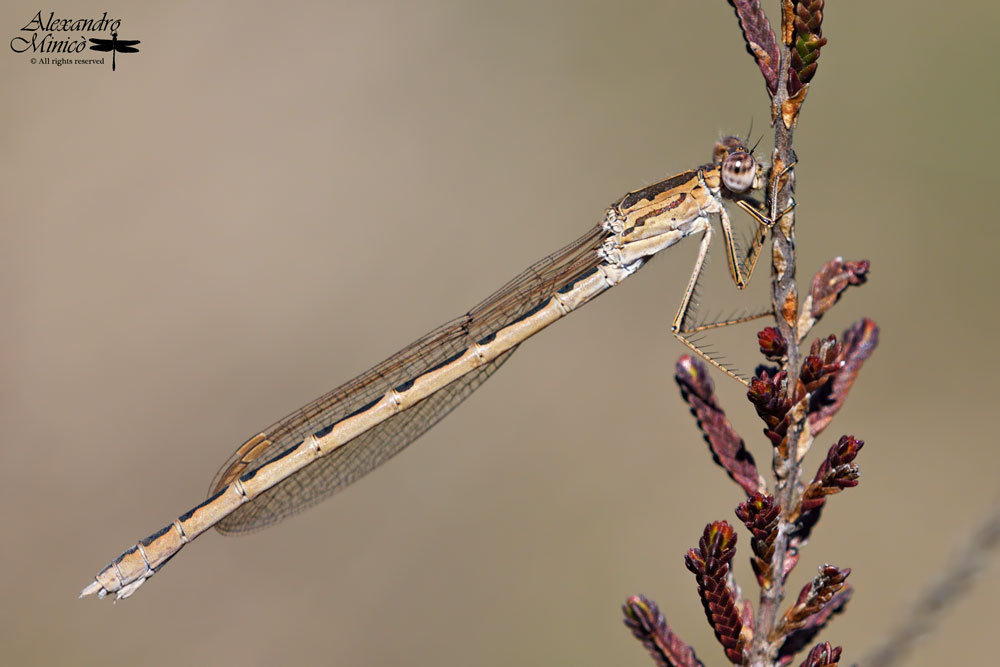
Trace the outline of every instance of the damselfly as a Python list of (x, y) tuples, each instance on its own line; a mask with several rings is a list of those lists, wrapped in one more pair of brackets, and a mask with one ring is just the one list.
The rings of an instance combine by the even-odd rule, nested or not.
[[(627, 278), (656, 254), (693, 234), (702, 233), (701, 248), (672, 326), (674, 334), (701, 355), (685, 335), (723, 323), (691, 327), (688, 323), (693, 295), (712, 240), (711, 215), (720, 217), (729, 270), (735, 283), (742, 289), (748, 282), (771, 224), (762, 204), (750, 195), (764, 186), (764, 170), (739, 139), (727, 137), (716, 144), (713, 162), (628, 194), (609, 208), (603, 221), (574, 242), (528, 268), (466, 314), (439, 327), (366, 372), (258, 433), (237, 449), (213, 481), (208, 499), (124, 552), (98, 574), (80, 595), (116, 593), (116, 599), (129, 597), (186, 544), (213, 526), (224, 534), (242, 533), (267, 526), (322, 500), (380, 466), (429, 429), (492, 375), (523, 341)], [(731, 199), (758, 221), (747, 255), (740, 259), (723, 199)], [(735, 375), (703, 354), (722, 371)]]

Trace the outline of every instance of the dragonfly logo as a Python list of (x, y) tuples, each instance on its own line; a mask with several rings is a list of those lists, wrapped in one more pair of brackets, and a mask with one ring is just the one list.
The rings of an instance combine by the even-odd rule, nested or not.
[(92, 42), (90, 49), (95, 51), (112, 52), (112, 70), (116, 71), (116, 64), (115, 57), (116, 53), (136, 53), (140, 50), (134, 47), (141, 42), (138, 40), (117, 40), (117, 32), (113, 31), (110, 40), (104, 39), (96, 39), (92, 38), (88, 41)]

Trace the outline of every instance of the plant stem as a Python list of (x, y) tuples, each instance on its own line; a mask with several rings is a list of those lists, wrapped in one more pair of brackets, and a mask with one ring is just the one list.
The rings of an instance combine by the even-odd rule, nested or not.
[[(783, 511), (771, 564), (773, 584), (761, 591), (753, 642), (750, 649), (750, 666), (774, 665), (779, 644), (771, 636), (777, 625), (779, 609), (784, 597), (784, 566), (789, 547), (792, 525), (787, 519), (787, 513), (792, 509), (799, 484), (800, 468), (798, 460), (799, 443), (803, 433), (806, 410), (793, 408), (793, 414), (798, 415), (788, 429), (788, 443), (784, 456), (775, 448), (772, 464), (776, 477), (775, 495)], [(798, 383), (801, 355), (797, 333), (798, 303), (795, 279), (794, 210), (789, 210), (776, 221), (773, 234), (772, 259), (772, 305), (777, 327), (788, 344), (787, 358), (781, 369), (787, 373), (787, 393), (792, 396)], [(786, 124), (782, 111), (788, 96), (788, 72), (791, 55), (790, 47), (782, 39), (777, 90), (772, 99), (772, 116), (775, 133), (770, 189), (772, 219), (790, 206), (794, 184), (794, 153), (792, 149), (794, 122)], [(782, 26), (788, 25), (790, 3), (782, 3)]]

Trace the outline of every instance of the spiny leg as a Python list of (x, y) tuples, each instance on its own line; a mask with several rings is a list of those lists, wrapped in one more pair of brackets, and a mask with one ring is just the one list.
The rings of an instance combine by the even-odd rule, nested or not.
[(777, 176), (773, 176), (773, 167), (769, 183), (772, 189), (768, 194), (768, 198), (771, 208), (771, 218), (772, 224), (794, 208), (795, 204), (794, 199), (791, 199), (789, 205), (785, 210), (778, 212), (776, 208), (778, 192), (782, 186), (782, 180), (786, 175), (790, 173), (797, 163), (797, 158), (793, 151), (792, 159), (780, 172)]
[(729, 319), (703, 323), (695, 326), (682, 329), (680, 333), (688, 335), (705, 331), (744, 323), (774, 315), (771, 310), (766, 310), (761, 312)]
[[(759, 319), (771, 315), (771, 310), (745, 316), (688, 327), (687, 321), (691, 311), (693, 297), (701, 275), (711, 242), (712, 228), (707, 224), (697, 259), (679, 308), (672, 325), (672, 332), (679, 340), (705, 360), (731, 377), (746, 385), (747, 381), (713, 357), (690, 338), (691, 334)], [(736, 202), (758, 222), (758, 226), (745, 259), (741, 262), (739, 258), (731, 222), (724, 207), (719, 210), (729, 270), (733, 280), (739, 289), (744, 289), (748, 284), (769, 231), (774, 223), (759, 210), (753, 208), (750, 204), (741, 200)]]
[(754, 270), (761, 251), (767, 239), (768, 232), (774, 225), (776, 220), (794, 208), (794, 201), (784, 210), (778, 213), (775, 219), (767, 217), (767, 209), (763, 204), (752, 198), (736, 199), (736, 204), (758, 223), (753, 238), (742, 262), (737, 261), (737, 249), (730, 221), (724, 208), (720, 211), (721, 223), (726, 244), (727, 255), (731, 276), (739, 289), (743, 289), (747, 286)]
[[(773, 211), (764, 203), (749, 196), (734, 199), (737, 205), (758, 223), (753, 239), (741, 264), (736, 263), (736, 246), (728, 216), (724, 208), (720, 213), (731, 274), (739, 289), (745, 288), (751, 277), (762, 249), (767, 238), (768, 231), (773, 227), (776, 221), (795, 208), (795, 201), (791, 200), (788, 207), (781, 211)], [(767, 201), (774, 202), (780, 181), (795, 165), (795, 161), (784, 167), (775, 178), (769, 179), (772, 192), (768, 193)]]
[(707, 362), (734, 379), (747, 386), (747, 381), (737, 375), (731, 370), (715, 359), (693, 342), (687, 336), (700, 330), (699, 326), (688, 330), (686, 323), (691, 307), (691, 302), (709, 251), (712, 237), (712, 230), (710, 225), (706, 224), (696, 261), (691, 275), (678, 310), (672, 323), (671, 330), (674, 336), (686, 346)]
[[(750, 197), (736, 199), (736, 204), (758, 223), (751, 243), (742, 262), (739, 258), (731, 223), (724, 206), (719, 209), (729, 270), (735, 284), (742, 290), (748, 285), (769, 232), (775, 222), (794, 208), (794, 199), (783, 211), (769, 211), (766, 205)], [(680, 305), (671, 327), (674, 336), (706, 361), (744, 385), (749, 383), (701, 349), (689, 336), (702, 331), (743, 323), (771, 315), (770, 311), (690, 327), (686, 326), (693, 298), (711, 243), (711, 228), (709, 224), (705, 230), (697, 259)], [(773, 203), (780, 179), (795, 166), (793, 162), (784, 168), (772, 182), (773, 192), (769, 198)]]
[[(766, 241), (768, 233), (774, 224), (773, 220), (764, 217), (748, 203), (742, 200), (737, 202), (738, 206), (758, 222), (750, 245), (743, 260), (741, 270), (738, 276), (734, 275), (734, 281), (739, 289), (744, 289), (749, 282), (762, 249)], [(727, 239), (727, 251), (735, 255), (736, 250), (734, 241), (730, 251), (731, 233), (730, 227)], [(724, 223), (724, 229), (728, 229), (728, 218)], [(735, 258), (731, 261), (735, 264)]]

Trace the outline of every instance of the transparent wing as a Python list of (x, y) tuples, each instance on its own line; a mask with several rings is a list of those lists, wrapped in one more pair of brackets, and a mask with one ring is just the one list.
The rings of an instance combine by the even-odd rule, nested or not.
[[(392, 389), (461, 354), (476, 341), (482, 340), (545, 303), (554, 292), (593, 270), (601, 262), (596, 253), (607, 234), (598, 225), (576, 241), (531, 266), (463, 316), (437, 328), (369, 370), (265, 429), (238, 449), (217, 474), (210, 489), (210, 497), (240, 476), (255, 470), (311, 435), (324, 431), (345, 418), (375, 402)], [(513, 348), (490, 363), (454, 381), (431, 396), (382, 423), (266, 491), (222, 520), (216, 527), (222, 533), (242, 533), (265, 527), (308, 507), (352, 483), (398, 453), (447, 414), (478, 387), (514, 352)]]
[(266, 527), (315, 504), (355, 481), (393, 457), (444, 417), (476, 389), (512, 355), (515, 347), (483, 367), (462, 377), (408, 410), (394, 416), (340, 447), (330, 454), (271, 488), (218, 523), (215, 527), (224, 534), (237, 534)]

